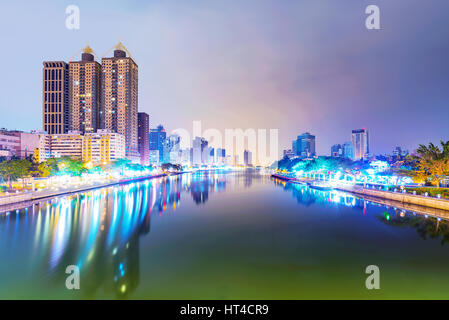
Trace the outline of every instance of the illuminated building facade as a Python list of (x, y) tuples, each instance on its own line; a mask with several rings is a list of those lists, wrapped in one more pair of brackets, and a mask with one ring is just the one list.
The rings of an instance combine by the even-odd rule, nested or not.
[(368, 130), (364, 129), (359, 129), (355, 130), (352, 130), (352, 144), (354, 148), (354, 159), (357, 160), (363, 159), (367, 157), (368, 157), (370, 151), (369, 150), (369, 135)]
[(309, 157), (313, 157), (316, 155), (315, 148), (315, 136), (307, 132), (300, 135), (298, 136), (296, 140), (293, 141), (292, 145), (292, 149), (295, 155), (306, 158)]
[(94, 165), (103, 164), (107, 164), (115, 160), (125, 158), (125, 136), (106, 130), (99, 130), (95, 133), (87, 133), (84, 135), (78, 131), (70, 131), (66, 134), (54, 135), (40, 135), (39, 146), (36, 150), (35, 155), (36, 161), (42, 162), (50, 158), (54, 158), (69, 157), (75, 159), (81, 160), (86, 163), (90, 163)]
[(63, 61), (45, 61), (43, 64), (43, 91), (42, 95), (43, 101), (43, 130), (50, 134), (58, 134), (67, 133), (69, 129), (69, 71), (68, 64)]
[(149, 151), (149, 115), (140, 111), (138, 114), (138, 151), (140, 155), (140, 163), (144, 166), (148, 166), (150, 162)]
[[(163, 126), (159, 125), (158, 127), (154, 129), (150, 129), (149, 138), (149, 147), (150, 153), (152, 153), (152, 159), (154, 159), (155, 152), (151, 151), (158, 151), (158, 158), (159, 156), (157, 163), (161, 164), (162, 162), (163, 164), (164, 156), (164, 148), (166, 137), (166, 132)], [(153, 163), (155, 162), (150, 162)]]
[(69, 62), (69, 113), (69, 131), (79, 131), (83, 133), (96, 132), (99, 122), (100, 94), (100, 72), (101, 68), (99, 63), (95, 61), (92, 49), (87, 46), (83, 51), (81, 61)]
[(114, 51), (113, 57), (102, 58), (101, 73), (102, 80), (100, 120), (100, 124), (101, 128), (108, 129), (118, 133), (124, 135), (126, 140), (126, 157), (134, 162), (140, 162), (140, 158), (138, 150), (138, 66), (131, 57), (127, 56), (127, 50), (120, 42)]
[(106, 129), (101, 129), (94, 133), (88, 133), (83, 137), (82, 152), (82, 159), (84, 163), (101, 164), (108, 164), (112, 161), (125, 158), (125, 137), (122, 135)]

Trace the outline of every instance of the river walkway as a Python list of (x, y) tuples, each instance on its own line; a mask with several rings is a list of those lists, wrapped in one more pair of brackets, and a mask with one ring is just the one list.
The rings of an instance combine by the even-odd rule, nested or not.
[[(443, 215), (439, 210), (449, 211), (449, 200), (435, 198), (417, 195), (413, 195), (408, 193), (395, 192), (371, 189), (360, 186), (353, 186), (339, 185), (333, 188), (340, 191), (347, 192), (372, 199), (383, 199), (393, 201), (399, 203), (415, 206), (415, 211), (420, 211), (416, 208), (423, 207), (432, 208), (438, 210), (438, 216)], [(296, 178), (283, 176), (278, 174), (273, 174), (272, 177), (291, 183), (305, 183), (305, 181)], [(379, 201), (377, 202), (381, 203), (383, 202)]]
[(121, 184), (125, 184), (144, 180), (164, 177), (168, 175), (164, 173), (163, 174), (144, 176), (126, 179), (122, 179), (103, 183), (98, 183), (88, 184), (77, 187), (59, 188), (55, 190), (48, 189), (39, 191), (15, 194), (10, 195), (8, 196), (0, 197), (0, 212), (19, 209), (25, 207), (32, 205), (34, 203), (50, 198), (60, 196), (69, 195), (112, 186)]

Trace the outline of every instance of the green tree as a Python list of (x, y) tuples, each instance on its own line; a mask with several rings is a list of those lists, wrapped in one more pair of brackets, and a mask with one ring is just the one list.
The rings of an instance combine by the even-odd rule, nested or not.
[(3, 180), (8, 181), (9, 187), (11, 190), (12, 186), (12, 182), (20, 178), (22, 179), (22, 187), (25, 187), (24, 179), (30, 175), (31, 171), (32, 164), (29, 160), (25, 159), (19, 160), (11, 160), (0, 163), (0, 175), (2, 176)]
[(415, 170), (415, 176), (421, 177), (421, 178), (425, 176), (427, 181), (435, 182), (440, 188), (440, 181), (449, 175), (449, 141), (445, 142), (441, 141), (441, 149), (437, 146), (432, 143), (426, 146), (421, 144), (416, 151), (418, 156), (417, 160), (418, 160), (417, 168)]
[(130, 165), (131, 161), (127, 159), (118, 159), (111, 163), (111, 167), (114, 169), (118, 169), (120, 170), (122, 175), (124, 175), (124, 172), (126, 168)]

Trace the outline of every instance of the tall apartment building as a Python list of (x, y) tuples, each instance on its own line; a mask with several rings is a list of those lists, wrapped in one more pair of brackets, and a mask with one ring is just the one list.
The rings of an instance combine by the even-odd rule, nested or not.
[(369, 135), (368, 130), (364, 129), (355, 129), (357, 130), (352, 130), (352, 142), (354, 149), (354, 158), (355, 160), (359, 160), (367, 157), (370, 151), (369, 150)]
[(140, 155), (140, 161), (141, 165), (147, 166), (150, 164), (149, 147), (149, 118), (148, 114), (139, 111), (138, 116), (138, 151)]
[(79, 131), (83, 133), (96, 132), (99, 126), (100, 93), (101, 67), (99, 63), (95, 61), (92, 49), (87, 46), (83, 51), (81, 61), (69, 62), (69, 113), (69, 130), (74, 131)]
[(140, 161), (138, 150), (138, 67), (131, 57), (127, 57), (126, 48), (120, 43), (116, 47), (113, 57), (103, 58), (101, 67), (102, 87), (100, 118), (100, 124), (101, 128), (108, 129), (121, 134), (125, 136), (126, 142), (126, 154), (127, 158), (133, 161)]
[(69, 128), (69, 79), (68, 64), (63, 61), (43, 61), (43, 130), (50, 134), (56, 134), (67, 133)]

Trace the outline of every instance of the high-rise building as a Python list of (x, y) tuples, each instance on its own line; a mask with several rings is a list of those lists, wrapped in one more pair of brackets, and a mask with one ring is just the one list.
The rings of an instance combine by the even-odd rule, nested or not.
[(83, 133), (96, 132), (99, 126), (100, 91), (101, 76), (100, 78), (101, 67), (99, 63), (95, 61), (92, 49), (88, 45), (83, 51), (81, 61), (69, 61), (69, 131), (79, 131)]
[(343, 149), (341, 145), (340, 144), (336, 144), (331, 147), (331, 157), (342, 157), (343, 155)]
[(216, 163), (219, 165), (225, 165), (226, 163), (226, 150), (222, 148), (217, 148), (216, 153)]
[(150, 129), (149, 138), (149, 147), (150, 151), (153, 150), (153, 151), (157, 149), (159, 158), (158, 163), (163, 163), (164, 157), (164, 146), (166, 138), (166, 132), (163, 126), (159, 125), (156, 129)]
[(355, 129), (357, 130), (352, 130), (352, 142), (354, 149), (354, 160), (358, 160), (366, 158), (369, 154), (370, 150), (369, 149), (369, 135), (368, 130), (364, 129)]
[(208, 143), (204, 138), (200, 137), (196, 137), (193, 141), (192, 150), (193, 148), (192, 163), (194, 165), (201, 165), (207, 163), (208, 156), (207, 152), (208, 148)]
[(151, 165), (158, 165), (160, 163), (159, 150), (149, 150), (149, 161)]
[(69, 128), (69, 80), (68, 63), (61, 61), (43, 61), (43, 92), (42, 96), (43, 100), (43, 130), (50, 134), (56, 134), (67, 133)]
[(295, 155), (306, 158), (307, 157), (312, 157), (316, 155), (315, 148), (315, 136), (310, 134), (311, 133), (306, 132), (301, 135), (298, 136), (297, 139), (293, 141), (292, 146), (293, 151)]
[(210, 165), (213, 165), (215, 162), (215, 148), (210, 146), (207, 149), (207, 158), (206, 163)]
[(150, 162), (149, 155), (149, 115), (140, 111), (138, 114), (138, 151), (140, 155), (140, 162), (142, 166), (148, 166)]
[(100, 121), (101, 128), (105, 128), (124, 135), (126, 140), (126, 157), (134, 162), (140, 160), (138, 149), (138, 66), (131, 57), (127, 56), (127, 50), (120, 42), (114, 49), (113, 57), (102, 58), (101, 72), (102, 78)]
[(248, 150), (245, 150), (244, 153), (244, 165), (247, 166), (251, 166), (252, 164), (252, 152)]
[(342, 146), (342, 155), (344, 158), (353, 159), (354, 157), (354, 148), (351, 142), (345, 142)]
[(177, 164), (181, 163), (181, 155), (180, 150), (181, 152), (180, 145), (181, 139), (179, 135), (177, 134), (171, 134), (166, 140), (164, 146), (164, 157), (165, 161), (164, 162), (175, 164)]

